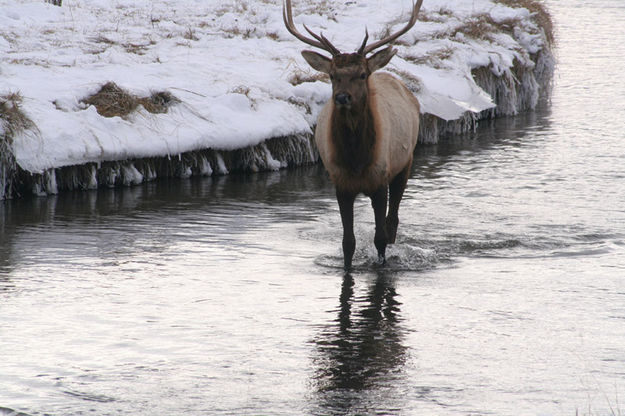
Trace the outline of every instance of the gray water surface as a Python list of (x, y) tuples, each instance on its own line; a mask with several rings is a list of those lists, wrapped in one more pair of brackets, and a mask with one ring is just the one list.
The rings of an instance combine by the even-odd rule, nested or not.
[(531, 113), (483, 124), (474, 135), (419, 149), (401, 210), (398, 243), (389, 249), (389, 265), (376, 268), (372, 212), (366, 199), (357, 201), (355, 272), (345, 278), (341, 269), (341, 224), (332, 188), (320, 166), (259, 175), (155, 182), (127, 189), (62, 194), (55, 197), (1, 202), (0, 206), (0, 414), (55, 415), (569, 415), (620, 415), (625, 413), (625, 87), (625, 5), (609, 0), (553, 2), (549, 2), (558, 24), (559, 64), (552, 102)]

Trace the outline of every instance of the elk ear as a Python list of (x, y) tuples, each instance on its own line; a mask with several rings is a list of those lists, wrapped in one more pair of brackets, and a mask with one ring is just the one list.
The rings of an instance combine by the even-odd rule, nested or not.
[(328, 58), (322, 55), (312, 51), (305, 50), (301, 53), (304, 58), (309, 64), (312, 67), (316, 70), (324, 73), (329, 74), (331, 66), (331, 60)]
[(397, 50), (390, 46), (378, 52), (374, 54), (374, 55), (367, 59), (369, 70), (372, 73), (377, 70), (382, 68), (388, 64), (392, 57), (396, 54)]

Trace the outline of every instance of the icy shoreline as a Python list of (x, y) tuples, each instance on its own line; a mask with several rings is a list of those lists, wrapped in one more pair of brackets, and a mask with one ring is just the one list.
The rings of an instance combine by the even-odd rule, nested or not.
[[(36, 1), (17, 4), (9, 0), (0, 0), (0, 99), (16, 93), (21, 97), (19, 109), (30, 123), (22, 129), (11, 128), (8, 117), (0, 117), (0, 199), (31, 194), (53, 194), (66, 189), (92, 189), (101, 186), (131, 185), (161, 177), (223, 174), (233, 171), (274, 170), (318, 161), (312, 137), (316, 115), (329, 96), (330, 86), (306, 67), (298, 52), (304, 47), (283, 29), (280, 1), (261, 0), (208, 4), (182, 0), (173, 6), (147, 0), (133, 1), (66, 0), (61, 8)], [(541, 26), (541, 15), (532, 9), (535, 0), (520, 1), (527, 7), (508, 7), (508, 0), (426, 0), (416, 27), (397, 42), (399, 52), (387, 69), (405, 80), (422, 104), (421, 143), (435, 143), (442, 133), (460, 133), (473, 129), (478, 119), (513, 114), (534, 108), (541, 97), (548, 96), (554, 67), (549, 29)], [(335, 4), (314, 0), (297, 0), (295, 21), (325, 31), (339, 47), (349, 51), (362, 40), (365, 25), (374, 36), (400, 22), (411, 4), (407, 1), (360, 0)], [(176, 99), (164, 112), (150, 112), (141, 104), (125, 115), (106, 117), (86, 100), (109, 82), (114, 82), (134, 97), (146, 97), (162, 90)]]

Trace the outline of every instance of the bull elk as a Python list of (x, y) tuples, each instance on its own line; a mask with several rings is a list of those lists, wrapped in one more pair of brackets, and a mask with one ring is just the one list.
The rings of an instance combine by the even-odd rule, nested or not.
[(342, 53), (322, 34), (316, 34), (304, 25), (311, 38), (304, 35), (294, 26), (290, 0), (283, 5), (283, 18), (287, 30), (298, 39), (307, 44), (331, 54), (331, 58), (309, 50), (302, 51), (302, 55), (312, 68), (329, 75), (332, 86), (332, 97), (323, 108), (317, 120), (315, 139), (323, 163), (335, 187), (343, 228), (343, 239), (342, 243), (345, 271), (351, 270), (356, 243), (353, 227), (353, 205), (358, 194), (363, 193), (371, 199), (375, 220), (375, 232), (374, 243), (378, 253), (378, 261), (384, 264), (386, 246), (395, 242), (398, 224), (398, 210), (409, 175), (419, 130), (419, 102), (400, 80), (389, 74), (374, 72), (386, 66), (397, 51), (390, 45), (368, 57), (370, 53), (394, 41), (413, 27), (423, 0), (419, 0), (413, 7), (409, 21), (402, 29), (367, 46), (368, 32), (356, 53)]

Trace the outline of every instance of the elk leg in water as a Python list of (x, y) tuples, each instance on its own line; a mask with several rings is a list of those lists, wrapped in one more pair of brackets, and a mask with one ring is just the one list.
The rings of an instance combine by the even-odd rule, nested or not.
[(399, 220), (398, 219), (398, 210), (407, 182), (409, 176), (412, 163), (408, 163), (406, 167), (391, 181), (389, 188), (389, 211), (386, 220), (386, 227), (389, 244), (395, 244), (396, 236)]
[(369, 196), (370, 196), (375, 217), (375, 232), (374, 243), (378, 252), (378, 257), (381, 264), (385, 264), (385, 252), (388, 241), (387, 235), (386, 224), (385, 220), (388, 200), (388, 187), (385, 186), (380, 188)]
[(350, 271), (352, 264), (352, 260), (355, 249), (356, 242), (353, 227), (353, 208), (356, 194), (348, 192), (342, 192), (337, 189), (336, 194), (340, 212), (343, 228), (343, 241), (342, 243), (344, 259), (344, 267), (345, 271)]

